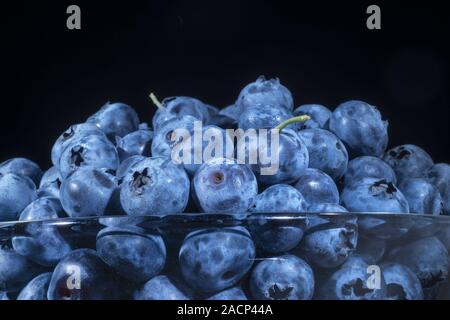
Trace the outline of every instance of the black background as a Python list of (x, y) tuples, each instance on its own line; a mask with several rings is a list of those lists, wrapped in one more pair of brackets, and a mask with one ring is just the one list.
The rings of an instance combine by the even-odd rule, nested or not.
[[(50, 164), (50, 150), (54, 141), (70, 124), (82, 122), (107, 101), (121, 101), (132, 105), (139, 113), (142, 121), (150, 121), (154, 108), (146, 96), (152, 90), (160, 96), (187, 95), (197, 97), (213, 105), (224, 106), (233, 102), (243, 86), (262, 74), (268, 77), (277, 76), (293, 93), (296, 106), (306, 103), (321, 103), (331, 108), (346, 100), (361, 99), (378, 106), (390, 123), (390, 145), (409, 143), (418, 144), (428, 151), (436, 162), (450, 162), (449, 135), (450, 102), (449, 83), (449, 14), (444, 1), (429, 1), (418, 4), (408, 1), (375, 2), (382, 10), (382, 30), (369, 31), (366, 27), (366, 8), (373, 2), (331, 1), (297, 1), (295, 5), (280, 1), (121, 1), (23, 1), (1, 6), (1, 62), (0, 161), (16, 156), (30, 157), (46, 169)], [(82, 14), (82, 30), (72, 32), (66, 28), (66, 7), (71, 4), (80, 5)]]

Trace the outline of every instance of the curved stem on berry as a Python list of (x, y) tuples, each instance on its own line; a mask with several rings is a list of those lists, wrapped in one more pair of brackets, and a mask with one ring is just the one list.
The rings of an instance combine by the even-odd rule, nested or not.
[(150, 96), (150, 98), (157, 108), (163, 111), (165, 110), (164, 106), (163, 106), (154, 93), (150, 93), (149, 98)]
[(278, 125), (275, 129), (281, 132), (284, 128), (291, 124), (299, 122), (303, 122), (307, 121), (311, 119), (311, 117), (307, 115), (303, 115), (295, 117), (294, 117), (287, 120)]

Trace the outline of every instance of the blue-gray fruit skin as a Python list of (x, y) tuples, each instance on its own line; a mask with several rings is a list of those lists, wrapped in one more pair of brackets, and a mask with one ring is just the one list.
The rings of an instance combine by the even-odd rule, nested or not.
[(354, 156), (360, 156), (365, 155), (378, 157), (382, 155), (387, 147), (388, 139), (388, 121), (383, 121), (379, 111), (374, 107), (362, 101), (352, 100), (340, 104), (334, 111), (329, 122), (329, 129), (333, 132), (349, 147), (348, 152)]
[(68, 145), (61, 155), (59, 166), (61, 176), (64, 179), (71, 173), (82, 167), (88, 166), (98, 168), (103, 168), (115, 171), (119, 165), (119, 158), (115, 147), (105, 136), (97, 135), (88, 135)]
[(363, 178), (359, 183), (347, 186), (343, 190), (341, 194), (341, 202), (350, 212), (382, 212), (405, 213), (409, 213), (409, 208), (408, 201), (398, 188), (392, 183), (385, 180), (381, 180), (373, 178)]
[(48, 223), (39, 221), (62, 218), (66, 216), (61, 206), (59, 199), (48, 197), (44, 197), (36, 200), (26, 207), (19, 217), (19, 221), (35, 221), (24, 225), (25, 231), (24, 235), (17, 235), (12, 238), (12, 243), (13, 247), (16, 252), (41, 265), (46, 266), (54, 266), (67, 254), (73, 249), (60, 234), (57, 227)]
[(19, 215), (25, 207), (37, 198), (36, 188), (32, 180), (27, 177), (12, 173), (2, 174), (0, 172), (0, 221), (9, 221), (17, 219)]
[(178, 117), (189, 116), (194, 118), (198, 121), (202, 121), (203, 124), (207, 124), (215, 113), (215, 110), (201, 101), (195, 98), (183, 96), (179, 96), (177, 97), (172, 97), (166, 98), (162, 101), (162, 105), (164, 109), (158, 109), (155, 113), (152, 120), (152, 125), (155, 131), (158, 131), (161, 126), (165, 124), (167, 121)]
[(410, 268), (418, 278), (420, 281), (425, 295), (431, 293), (439, 287), (447, 278), (450, 265), (450, 259), (446, 247), (435, 237), (429, 237), (416, 240), (395, 248), (390, 251), (386, 260), (404, 265)]
[(209, 297), (207, 300), (217, 300), (221, 301), (230, 300), (248, 300), (247, 296), (245, 294), (241, 288), (241, 287), (237, 286), (229, 289), (227, 289)]
[(142, 228), (128, 226), (126, 227), (109, 227), (101, 230), (97, 235), (96, 248), (98, 254), (102, 259), (105, 262), (123, 277), (136, 282), (145, 282), (157, 275), (161, 272), (165, 264), (166, 258), (166, 248), (161, 236), (146, 233)]
[[(257, 104), (246, 107), (239, 116), (238, 125), (239, 128), (245, 130), (249, 129), (253, 129), (274, 128), (281, 123), (293, 117), (293, 113), (285, 108), (277, 108), (276, 106), (268, 104)], [(298, 129), (300, 124), (295, 123), (288, 126), (288, 128)]]
[(309, 265), (303, 260), (293, 255), (278, 256), (280, 257), (269, 258), (261, 262), (253, 269), (250, 280), (250, 290), (253, 298), (259, 300), (308, 300), (312, 299), (315, 284), (313, 271)]
[[(267, 221), (262, 218), (250, 223), (250, 231), (257, 247), (266, 252), (275, 253), (283, 253), (291, 250), (299, 244), (303, 236), (305, 226), (297, 226), (287, 221)], [(253, 205), (249, 211), (259, 213), (278, 213), (282, 216), (282, 213), (303, 213), (307, 211), (307, 204), (300, 192), (292, 186), (284, 184), (279, 184), (271, 186), (257, 196)]]
[(379, 288), (368, 288), (368, 281), (372, 274), (368, 270), (369, 264), (359, 257), (350, 257), (345, 264), (344, 264), (327, 279), (319, 289), (317, 293), (316, 298), (320, 300), (381, 300), (385, 299), (386, 293), (386, 285), (382, 272), (380, 278)]
[(34, 162), (28, 159), (24, 158), (14, 158), (6, 161), (0, 164), (0, 174), (13, 173), (20, 175), (25, 176), (29, 178), (34, 182), (36, 186), (39, 185), (43, 173), (40, 167)]
[(294, 116), (308, 115), (311, 119), (304, 122), (301, 126), (302, 129), (314, 129), (319, 128), (328, 130), (329, 122), (332, 112), (326, 107), (322, 105), (316, 104), (306, 104), (300, 106), (294, 110)]
[(362, 156), (353, 159), (348, 163), (347, 170), (344, 177), (344, 181), (345, 185), (357, 184), (364, 178), (376, 178), (380, 180), (384, 180), (389, 181), (396, 185), (397, 181), (396, 176), (392, 168), (385, 162), (378, 158), (370, 156)]
[(128, 134), (137, 130), (138, 130), (140, 122), (136, 111), (131, 107), (123, 103), (110, 103), (108, 102), (98, 111), (95, 114), (88, 118), (87, 123), (91, 123), (95, 125), (104, 132), (107, 137), (113, 142), (116, 136), (123, 137)]
[[(272, 140), (272, 133), (267, 130), (267, 149), (264, 151), (265, 146), (260, 146), (256, 143), (252, 143), (247, 140), (240, 140), (237, 145), (237, 156), (239, 160), (245, 158), (245, 163), (250, 165), (257, 178), (258, 182), (264, 185), (270, 185), (282, 183), (292, 183), (299, 179), (308, 167), (309, 163), (309, 154), (304, 141), (291, 129), (284, 129), (278, 135), (278, 147)], [(271, 156), (272, 161), (269, 163), (261, 163), (259, 153)], [(258, 155), (257, 164), (251, 164), (250, 160), (253, 155)], [(267, 170), (277, 170), (273, 172), (267, 172)], [(259, 134), (262, 135), (261, 131)]]
[(121, 162), (130, 157), (136, 155), (142, 155), (148, 157), (151, 155), (151, 144), (153, 136), (153, 132), (150, 130), (143, 130), (141, 129), (130, 133), (123, 137), (116, 137), (116, 145), (118, 154)]
[[(73, 251), (63, 258), (54, 269), (47, 294), (47, 300), (107, 300), (117, 298), (118, 291), (114, 283), (114, 277), (111, 270), (101, 259), (98, 255), (95, 250), (89, 249), (79, 249)], [(79, 286), (76, 284), (79, 280)]]
[(389, 150), (383, 155), (383, 160), (392, 167), (396, 174), (398, 182), (400, 182), (404, 179), (409, 178), (422, 178), (426, 177), (428, 170), (434, 165), (432, 158), (424, 150), (417, 146), (413, 145), (400, 145)]
[(358, 255), (365, 260), (368, 264), (373, 265), (378, 263), (383, 257), (386, 251), (387, 245), (386, 240), (381, 240), (371, 237), (367, 237), (360, 235), (358, 238), (358, 242), (355, 254)]
[(290, 111), (292, 111), (294, 107), (292, 94), (286, 87), (281, 84), (278, 78), (266, 80), (264, 76), (260, 76), (256, 81), (245, 86), (241, 91), (236, 102), (237, 107), (238, 107), (242, 113), (247, 107), (260, 104), (268, 104), (272, 105), (276, 108), (285, 108)]
[(240, 213), (248, 211), (254, 200), (258, 192), (258, 187), (256, 178), (252, 171), (247, 165), (238, 163), (234, 160), (217, 158), (203, 164), (197, 171), (193, 179), (193, 191), (200, 207), (206, 213)]
[(408, 202), (411, 213), (439, 215), (442, 211), (442, 200), (439, 191), (435, 186), (430, 183), (425, 179), (421, 178), (410, 178), (402, 180), (398, 187), (406, 198)]
[(137, 300), (191, 300), (188, 296), (178, 289), (171, 279), (164, 275), (160, 275), (155, 277), (151, 279), (143, 285), (141, 289), (137, 290), (134, 294), (134, 299)]
[(190, 188), (190, 184), (188, 176), (183, 168), (174, 164), (170, 159), (159, 157), (154, 157), (145, 159), (132, 166), (123, 179), (120, 191), (120, 201), (126, 213), (133, 216), (140, 215), (159, 215), (169, 213), (176, 213), (184, 211), (188, 203)]
[(77, 217), (100, 216), (104, 215), (108, 213), (113, 213), (107, 210), (112, 198), (113, 194), (118, 187), (116, 178), (104, 169), (98, 169), (91, 167), (81, 167), (66, 178), (61, 185), (60, 196), (62, 206), (70, 217)]
[(151, 152), (153, 157), (164, 157), (171, 158), (172, 149), (176, 146), (181, 143), (188, 138), (182, 135), (180, 131), (176, 132), (176, 131), (181, 129), (186, 130), (186, 134), (192, 135), (194, 127), (194, 122), (198, 121), (200, 120), (188, 115), (183, 116), (177, 116), (169, 119), (159, 126), (154, 133), (154, 135), (151, 147)]
[(41, 274), (33, 279), (22, 289), (17, 298), (17, 300), (47, 300), (47, 293), (51, 278), (52, 274), (51, 272)]
[(385, 263), (380, 266), (386, 283), (386, 300), (423, 300), (423, 292), (420, 281), (414, 273), (407, 267), (403, 265), (396, 263)]
[(450, 164), (440, 163), (434, 165), (427, 173), (428, 180), (439, 190), (443, 204), (443, 211), (445, 215), (450, 215)]
[(60, 188), (62, 181), (58, 168), (54, 166), (50, 167), (43, 175), (39, 184), (39, 188), (37, 192), (39, 197), (46, 197), (48, 196), (58, 198), (60, 197)]
[(0, 251), (0, 291), (12, 292), (21, 290), (29, 281), (42, 272), (42, 267), (30, 261), (25, 257), (12, 250), (2, 248)]
[(220, 116), (224, 116), (228, 118), (233, 120), (236, 124), (238, 122), (240, 114), (239, 109), (236, 104), (233, 104), (221, 109), (218, 114)]
[(306, 129), (298, 132), (298, 134), (306, 144), (309, 155), (309, 167), (318, 169), (329, 175), (333, 180), (337, 181), (344, 175), (347, 170), (348, 158), (348, 153), (342, 141), (335, 135), (327, 130), (319, 129)]
[(339, 204), (339, 193), (337, 187), (332, 178), (325, 173), (317, 169), (307, 168), (303, 173), (299, 180), (296, 182), (295, 187), (303, 196), (307, 202), (308, 206), (312, 206), (323, 203), (330, 203)]
[(121, 162), (116, 172), (116, 176), (119, 180), (124, 178), (125, 176), (134, 165), (139, 162), (146, 159), (146, 157), (144, 156), (139, 155), (135, 155), (128, 158)]
[(61, 134), (55, 142), (52, 148), (51, 153), (51, 158), (53, 165), (59, 168), (59, 164), (61, 155), (64, 150), (71, 144), (89, 135), (94, 135), (105, 136), (102, 130), (99, 129), (95, 124), (89, 123), (81, 123), (70, 126), (66, 131)]
[(255, 256), (255, 247), (247, 229), (240, 227), (216, 229), (206, 229), (195, 231), (187, 235), (179, 251), (179, 261), (180, 267), (184, 280), (194, 289), (200, 292), (209, 293), (218, 292), (235, 285), (241, 280), (250, 269), (253, 263)]

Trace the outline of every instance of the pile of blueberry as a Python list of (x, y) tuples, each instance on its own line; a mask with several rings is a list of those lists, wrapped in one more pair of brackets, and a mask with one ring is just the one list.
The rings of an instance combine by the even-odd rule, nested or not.
[[(346, 101), (332, 111), (321, 105), (303, 105), (295, 109), (291, 92), (276, 79), (260, 78), (242, 89), (235, 103), (221, 110), (194, 98), (182, 96), (167, 98), (160, 102), (151, 95), (158, 108), (150, 125), (141, 122), (132, 107), (122, 103), (108, 103), (83, 123), (72, 125), (54, 143), (51, 153), (53, 167), (43, 172), (37, 164), (25, 158), (14, 158), (0, 164), (0, 220), (10, 234), (0, 233), (0, 297), (5, 299), (274, 299), (434, 299), (440, 295), (449, 271), (450, 226), (444, 217), (429, 220), (432, 216), (450, 215), (450, 164), (436, 164), (424, 150), (414, 145), (401, 145), (388, 150), (388, 124), (374, 106), (361, 101)], [(172, 150), (187, 141), (176, 135), (179, 128), (192, 132), (196, 121), (202, 121), (204, 131), (209, 129), (222, 134), (224, 144), (229, 137), (225, 129), (279, 129), (279, 147), (275, 149), (280, 167), (274, 175), (263, 174), (266, 164), (259, 161), (250, 165), (231, 158), (217, 157), (201, 164), (177, 164), (171, 159)], [(163, 226), (153, 225), (151, 217), (169, 217), (174, 221)], [(236, 147), (233, 154), (247, 151), (248, 144), (232, 141)], [(233, 215), (234, 225), (220, 225), (218, 218)], [(203, 223), (185, 223), (196, 213), (203, 213)], [(97, 219), (65, 220), (60, 218), (89, 218)]]

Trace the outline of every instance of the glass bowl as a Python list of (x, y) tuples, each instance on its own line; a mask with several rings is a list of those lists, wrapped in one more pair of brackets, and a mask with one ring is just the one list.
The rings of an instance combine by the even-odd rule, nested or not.
[(450, 284), (448, 279), (450, 240), (450, 217), (426, 215), (376, 213), (323, 213), (319, 214), (255, 213), (249, 214), (174, 214), (158, 216), (111, 216), (75, 219), (67, 218), (54, 220), (0, 223), (0, 295), (2, 299), (99, 299), (176, 300), (188, 299), (203, 300), (256, 300), (269, 299), (286, 300), (319, 299), (323, 300), (422, 299), (450, 299)]

